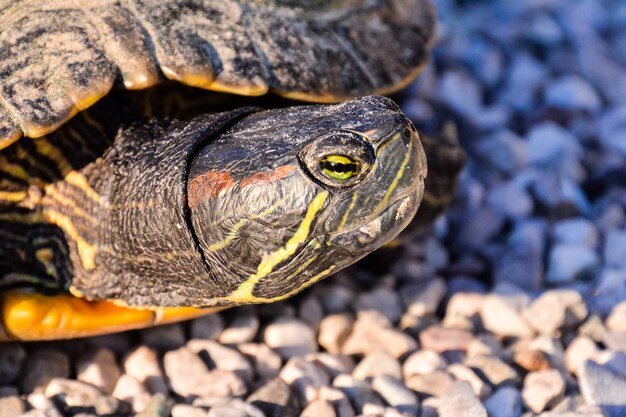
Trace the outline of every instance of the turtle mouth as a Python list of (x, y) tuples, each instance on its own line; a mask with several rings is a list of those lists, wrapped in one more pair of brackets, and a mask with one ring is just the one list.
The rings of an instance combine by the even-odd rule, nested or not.
[(370, 221), (362, 225), (354, 227), (330, 237), (329, 242), (335, 247), (340, 248), (349, 252), (350, 256), (361, 257), (394, 239), (408, 224), (416, 214), (421, 198), (419, 189), (418, 193), (412, 192), (399, 196)]

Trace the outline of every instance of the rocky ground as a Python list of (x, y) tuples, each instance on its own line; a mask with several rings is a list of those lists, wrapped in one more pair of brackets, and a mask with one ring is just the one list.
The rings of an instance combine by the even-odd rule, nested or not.
[(617, 417), (626, 415), (626, 7), (622, 0), (525, 0), (461, 1), (439, 0), (440, 36), (433, 60), (419, 81), (402, 98), (406, 112), (426, 131), (436, 131), (449, 119), (455, 120), (461, 141), (471, 157), (460, 184), (458, 201), (446, 217), (439, 220), (432, 233), (406, 246), (389, 268), (380, 267), (393, 255), (383, 254), (339, 274), (290, 301), (267, 306), (239, 308), (186, 323), (97, 338), (50, 343), (0, 345), (0, 417), (29, 416), (107, 416), (240, 417), (467, 416)]

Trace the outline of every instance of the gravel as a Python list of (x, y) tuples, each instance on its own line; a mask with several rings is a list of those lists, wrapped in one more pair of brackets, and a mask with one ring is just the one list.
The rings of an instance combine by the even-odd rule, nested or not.
[(626, 417), (626, 36), (626, 7), (621, 0), (462, 1), (438, 0), (439, 33), (433, 56), (419, 80), (396, 98), (421, 130), (434, 135), (451, 122), (469, 156), (453, 207), (427, 233), (390, 252), (381, 251), (290, 300), (270, 305), (238, 308), (186, 322), (115, 335), (59, 342), (0, 344), (0, 417), (78, 417), (99, 416), (180, 417), (331, 417), (462, 417)]

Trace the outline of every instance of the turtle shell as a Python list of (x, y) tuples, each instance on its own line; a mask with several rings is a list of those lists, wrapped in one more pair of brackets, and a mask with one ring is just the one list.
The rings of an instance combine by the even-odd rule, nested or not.
[(130, 89), (146, 89), (166, 79), (210, 90), (246, 95), (261, 95), (270, 91), (288, 97), (315, 102), (332, 102), (373, 93), (383, 94), (402, 88), (416, 76), (428, 55), (434, 31), (435, 16), (430, 0), (218, 0), (162, 1), (133, 0), (122, 2), (109, 0), (92, 3), (67, 0), (0, 2), (0, 125), (0, 149), (22, 136), (38, 137), (53, 131), (79, 111), (89, 107), (115, 87)]

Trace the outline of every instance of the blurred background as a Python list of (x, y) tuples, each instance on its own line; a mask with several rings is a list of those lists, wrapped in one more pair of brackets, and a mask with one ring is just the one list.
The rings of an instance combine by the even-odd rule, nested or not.
[(297, 416), (316, 417), (391, 416), (591, 417), (626, 416), (626, 3), (622, 0), (436, 0), (439, 15), (438, 38), (431, 61), (417, 82), (396, 98), (421, 131), (456, 135), (469, 155), (452, 209), (428, 232), (400, 247), (381, 251), (284, 303), (239, 308), (185, 323), (75, 341), (0, 344), (0, 417), (124, 415), (159, 416)]

